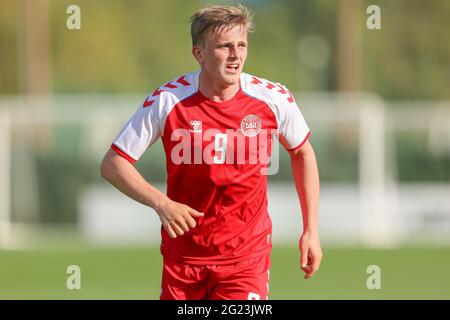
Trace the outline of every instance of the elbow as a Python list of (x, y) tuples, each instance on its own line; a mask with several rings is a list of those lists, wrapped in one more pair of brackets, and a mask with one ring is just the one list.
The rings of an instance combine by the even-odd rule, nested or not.
[(100, 170), (100, 174), (102, 177), (103, 178), (107, 180), (107, 172), (106, 167), (105, 160), (103, 159), (100, 165), (99, 172)]
[(110, 180), (110, 175), (111, 169), (110, 171), (111, 166), (110, 161), (105, 157), (102, 161), (100, 165), (100, 174), (102, 177), (104, 179), (108, 181)]

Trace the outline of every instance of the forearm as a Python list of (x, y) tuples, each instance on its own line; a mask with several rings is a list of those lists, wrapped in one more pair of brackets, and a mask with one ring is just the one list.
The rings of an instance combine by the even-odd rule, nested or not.
[(106, 156), (101, 167), (101, 173), (103, 177), (120, 191), (129, 197), (137, 201), (158, 211), (161, 206), (163, 200), (167, 198), (163, 193), (146, 181), (131, 163), (119, 156), (114, 156), (110, 154)]
[(314, 152), (309, 143), (305, 148), (305, 152), (298, 152), (294, 154), (291, 154), (291, 162), (296, 189), (298, 194), (301, 206), (303, 223), (303, 231), (306, 232), (306, 231), (316, 233), (318, 232), (318, 210), (320, 187), (319, 176), (318, 169)]

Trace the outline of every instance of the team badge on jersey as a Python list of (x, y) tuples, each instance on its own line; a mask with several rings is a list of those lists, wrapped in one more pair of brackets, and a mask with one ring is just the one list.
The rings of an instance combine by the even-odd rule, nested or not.
[(248, 137), (253, 137), (257, 135), (260, 132), (261, 128), (261, 121), (259, 117), (255, 115), (249, 114), (242, 119), (241, 123), (240, 128), (243, 134)]
[(192, 127), (193, 128), (188, 130), (191, 132), (202, 132), (202, 121), (200, 120), (192, 120), (191, 119), (190, 124)]

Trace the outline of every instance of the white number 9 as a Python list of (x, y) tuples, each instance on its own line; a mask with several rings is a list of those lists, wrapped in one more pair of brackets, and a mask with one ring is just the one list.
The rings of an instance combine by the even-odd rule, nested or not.
[(227, 143), (227, 135), (222, 133), (218, 133), (216, 134), (215, 135), (215, 146), (214, 151), (215, 149), (215, 155), (213, 159), (213, 163), (216, 164), (221, 164), (225, 163), (225, 159)]

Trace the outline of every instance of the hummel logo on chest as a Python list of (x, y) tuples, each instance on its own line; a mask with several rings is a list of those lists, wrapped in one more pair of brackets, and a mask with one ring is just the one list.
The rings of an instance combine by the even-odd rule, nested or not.
[(190, 124), (192, 127), (192, 128), (188, 130), (191, 132), (202, 132), (202, 121), (200, 120), (192, 120), (191, 119)]

